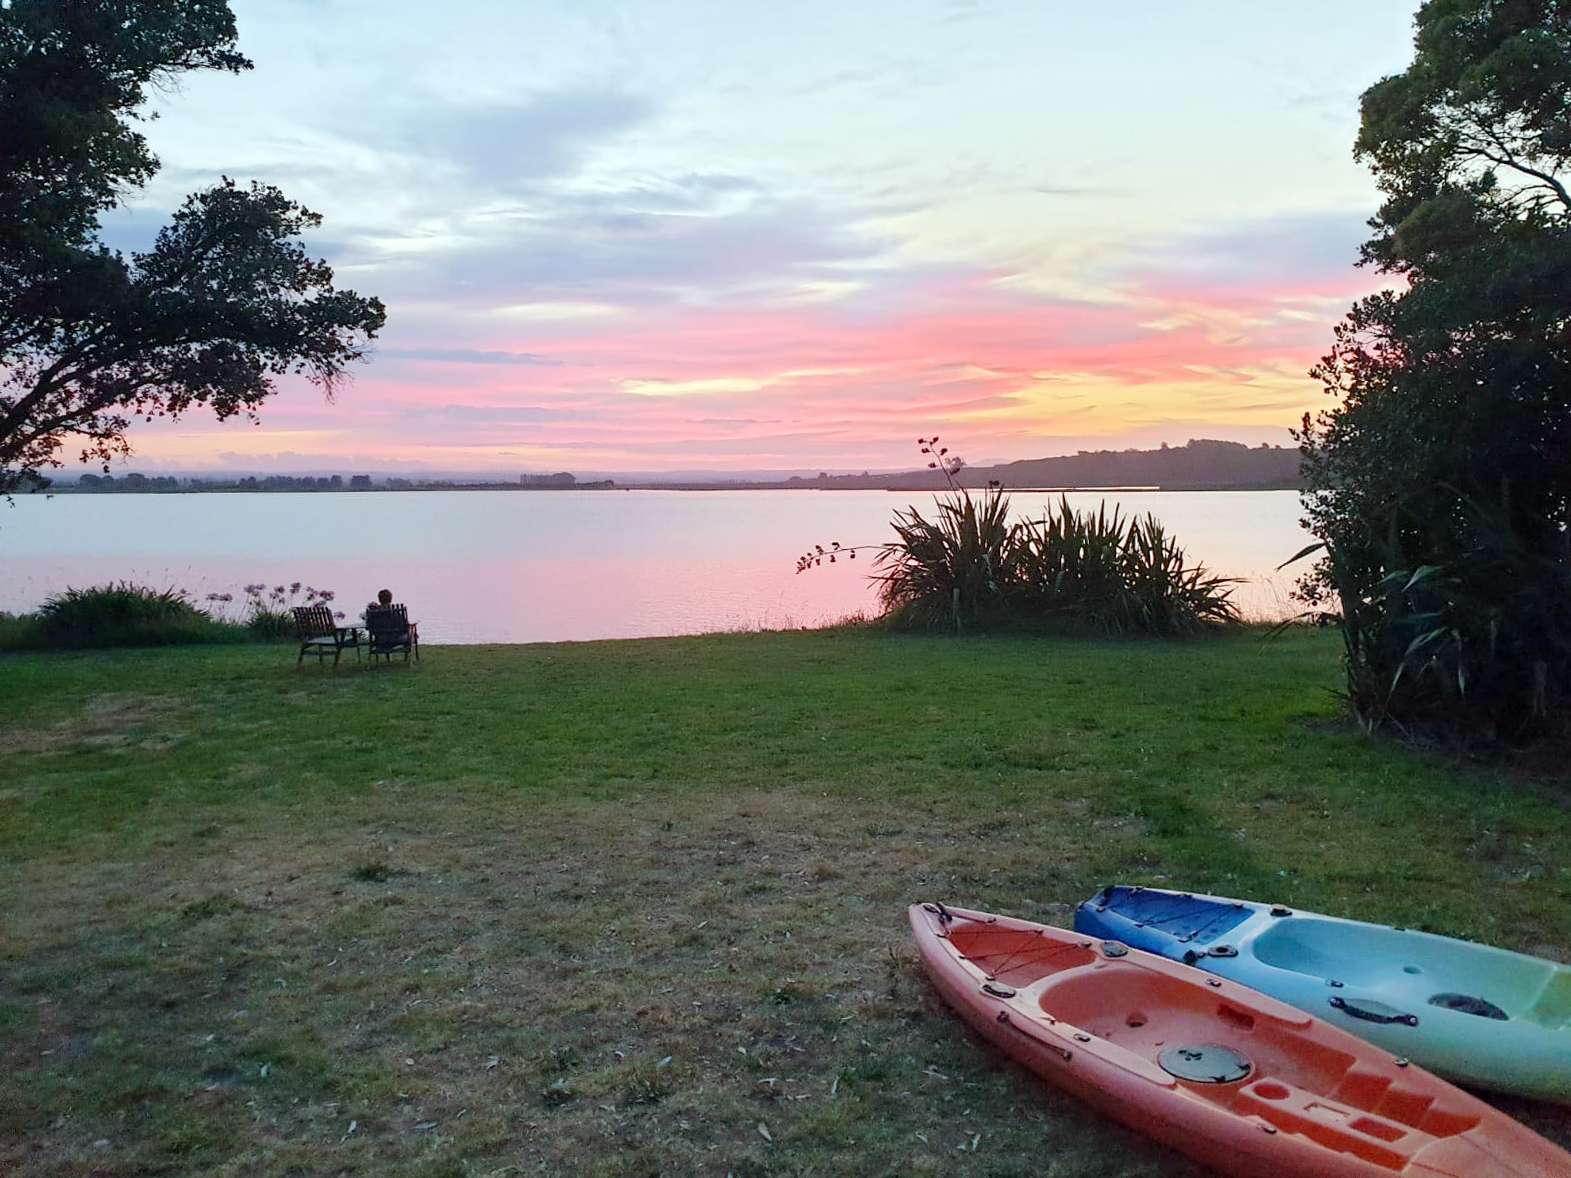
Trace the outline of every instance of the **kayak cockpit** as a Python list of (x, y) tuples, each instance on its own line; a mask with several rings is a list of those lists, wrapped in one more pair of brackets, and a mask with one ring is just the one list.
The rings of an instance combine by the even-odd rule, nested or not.
[(1185, 984), (1132, 960), (1111, 960), (1041, 981), (1028, 995), (1040, 1011), (1145, 1064), (1155, 1063), (1190, 1095), (1273, 1126), (1278, 1131), (1306, 1136), (1333, 1150), (1397, 1169), (1436, 1141), (1466, 1133), (1480, 1124), (1480, 1117), (1427, 1080), (1385, 1067), (1378, 1070), (1352, 1053), (1321, 1041), (1309, 1019), (1288, 1019), (1220, 992), (1209, 984)]
[(1091, 1035), (1154, 1062), (1169, 1047), (1223, 1042), (1242, 1051), (1252, 1063), (1248, 1074), (1255, 1078), (1270, 1075), (1298, 1087), (1329, 1094), (1355, 1061), (1353, 1056), (1326, 1046), (1302, 1034), (1308, 1018), (1288, 1021), (1227, 997), (1208, 984), (1184, 984), (1135, 962), (1113, 961), (1050, 981), (1034, 996), (1043, 1013), (1076, 1026)]
[[(1325, 980), (1348, 993), (1378, 994), (1384, 1004), (1419, 1019), (1438, 1009), (1498, 1021), (1520, 1020), (1537, 1021), (1540, 1013), (1551, 1014), (1556, 1003), (1543, 1001), (1558, 972), (1551, 963), (1491, 948), (1409, 931), (1322, 918), (1293, 916), (1273, 924), (1254, 939), (1250, 948), (1257, 959), (1268, 966)], [(1571, 1013), (1571, 989), (1566, 990), (1567, 1013)]]
[(1365, 1060), (1316, 1036), (1311, 1019), (1292, 1018), (1219, 991), (1220, 983), (1180, 980), (1129, 955), (1119, 946), (1066, 940), (1028, 930), (959, 924), (948, 931), (952, 948), (988, 976), (982, 991), (1025, 1015), (1044, 1017), (1086, 1050), (1160, 1085), (1176, 1085), (1190, 1096), (1287, 1133), (1305, 1136), (1328, 1148), (1398, 1170), (1437, 1140), (1469, 1132), (1480, 1121), (1463, 1107), (1451, 1108), (1432, 1083), (1391, 1070), (1373, 1070)]

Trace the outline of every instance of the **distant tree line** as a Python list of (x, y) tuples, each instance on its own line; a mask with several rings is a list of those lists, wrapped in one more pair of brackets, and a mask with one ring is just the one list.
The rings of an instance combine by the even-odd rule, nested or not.
[[(216, 490), (284, 491), (341, 490), (346, 485), (342, 476), (247, 476), (236, 479), (207, 479), (194, 477), (152, 476), (132, 472), (122, 476), (86, 474), (80, 475), (75, 485), (78, 491), (108, 493), (169, 492)], [(371, 486), (369, 476), (352, 476), (350, 484), (357, 489), (367, 489)]]
[[(403, 490), (435, 489), (466, 490), (606, 489), (615, 485), (612, 481), (580, 482), (569, 472), (546, 475), (523, 475), (515, 482), (458, 481), (438, 479), (420, 480), (399, 476), (387, 477), (379, 486), (369, 474), (320, 476), (254, 475), (232, 478), (153, 476), (132, 472), (122, 476), (83, 474), (72, 484), (54, 484), (53, 489), (93, 493), (189, 492), (220, 491), (265, 492)], [(49, 485), (47, 480), (39, 480), (37, 491)]]

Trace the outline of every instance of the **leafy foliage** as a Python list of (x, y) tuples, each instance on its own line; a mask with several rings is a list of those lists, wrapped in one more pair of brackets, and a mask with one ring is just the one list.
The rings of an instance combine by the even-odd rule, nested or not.
[(1105, 502), (1093, 511), (1076, 511), (1064, 498), (1040, 520), (1024, 522), (1017, 527), (1013, 556), (1015, 598), (1030, 616), (1062, 616), (1108, 632), (1176, 636), (1196, 633), (1210, 626), (1237, 622), (1239, 613), (1230, 599), (1232, 580), (1211, 575), (1201, 566), (1188, 564), (1185, 552), (1152, 514), (1126, 519), (1116, 507), (1109, 514)]
[(125, 581), (83, 589), (70, 588), (47, 599), (32, 615), (16, 620), (22, 624), (11, 639), (17, 647), (78, 649), (244, 641), (247, 635), (242, 628), (221, 623), (195, 605), (184, 591), (176, 589), (157, 590)]
[(335, 599), (333, 592), (295, 583), (270, 587), (260, 583), (246, 586), (237, 612), (231, 613), (233, 593), (209, 593), (200, 607), (184, 589), (172, 588), (160, 590), (123, 581), (84, 589), (69, 588), (47, 599), (35, 612), (14, 616), (0, 613), (0, 650), (51, 649), (92, 649), (116, 647), (288, 640), (296, 636), (292, 608), (297, 605), (327, 605)]
[(1565, 182), (1571, 153), (1571, 9), (1559, 3), (1432, 0), (1418, 12), (1415, 61), (1365, 93), (1357, 154), (1372, 165), (1385, 198), (1362, 261), (1403, 280), (1404, 287), (1362, 300), (1337, 329), (1333, 350), (1315, 371), (1340, 405), (1303, 423), (1307, 522), (1326, 553), (1301, 590), (1314, 607), (1336, 606), (1347, 634), (1348, 698), (1362, 720), (1485, 740), (1526, 738), (1542, 732), (1571, 688), (1571, 550), (1566, 539), (1571, 486), (1571, 198)]
[(939, 501), (931, 521), (913, 507), (896, 512), (893, 524), (897, 539), (881, 548), (878, 558), (879, 571), (875, 576), (888, 621), (897, 626), (922, 629), (963, 628), (996, 621), (1006, 610), (1013, 569), (1015, 530), (1008, 520), (1008, 499), (994, 486), (977, 497), (962, 489)]
[(45, 466), (58, 465), (66, 436), (81, 436), (84, 459), (107, 460), (130, 452), (125, 433), (133, 419), (178, 415), (204, 404), (218, 416), (253, 415), (284, 375), (300, 375), (330, 392), (385, 322), (380, 301), (334, 288), (331, 268), (307, 255), (295, 239), (321, 219), (268, 185), (239, 186), (229, 180), (188, 197), (151, 249), (127, 257), (98, 241), (98, 216), (147, 183), (159, 167), (137, 125), (145, 90), (197, 69), (238, 73), (251, 65), (235, 50), (235, 22), (226, 0), (14, 0), (0, 9), (0, 228), (0, 492), (16, 486)]
[[(1118, 508), (1079, 512), (1064, 498), (1041, 519), (1011, 522), (1008, 497), (996, 483), (975, 496), (954, 478), (963, 465), (933, 438), (918, 441), (951, 486), (949, 495), (940, 498), (931, 519), (914, 507), (895, 512), (893, 541), (876, 546), (876, 581), (888, 624), (904, 629), (955, 630), (1062, 622), (1115, 634), (1185, 635), (1237, 621), (1238, 613), (1230, 598), (1232, 582), (1189, 563), (1183, 550), (1152, 515), (1126, 519)], [(821, 545), (798, 560), (798, 573), (859, 551), (836, 544), (825, 550)]]

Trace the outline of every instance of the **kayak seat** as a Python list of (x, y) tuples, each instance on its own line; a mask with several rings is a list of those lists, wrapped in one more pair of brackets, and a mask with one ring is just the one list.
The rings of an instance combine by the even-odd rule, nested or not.
[(1133, 963), (1101, 962), (1091, 969), (1058, 975), (1033, 993), (1043, 1013), (1080, 1027), (1100, 1039), (1145, 1045), (1193, 1038), (1189, 1031), (1214, 1030), (1218, 999), (1206, 990), (1170, 979)]
[(1510, 1017), (1503, 1009), (1483, 998), (1459, 993), (1442, 992), (1432, 996), (1427, 1000), (1430, 1005), (1453, 1011), (1506, 1022)]
[[(1286, 1083), (1329, 1094), (1356, 1061), (1351, 1054), (1315, 1040), (1296, 1020), (1278, 1018), (1243, 1001), (1153, 971), (1132, 962), (1115, 960), (1060, 974), (1028, 992), (1041, 1012), (1150, 1061), (1165, 1049), (1179, 1045), (1214, 1045), (1241, 1052), (1247, 1060), (1272, 1060), (1272, 1072)], [(1231, 1099), (1232, 1085), (1221, 1085), (1200, 1095), (1225, 1102)]]
[(1392, 1085), (1391, 1078), (1378, 1072), (1361, 1068), (1355, 1065), (1346, 1072), (1332, 1094), (1335, 1098), (1363, 1109), (1372, 1109), (1378, 1107), (1379, 1100)]
[(1356, 1085), (1365, 1099), (1330, 1098), (1293, 1085), (1273, 1074), (1239, 1088), (1233, 1111), (1255, 1116), (1283, 1131), (1304, 1136), (1339, 1152), (1344, 1152), (1389, 1169), (1402, 1171), (1412, 1158), (1438, 1140), (1457, 1137), (1478, 1126), (1481, 1118), (1436, 1106), (1434, 1096), (1390, 1085), (1389, 1079), (1355, 1071), (1365, 1082)]
[(1402, 1170), (1417, 1151), (1434, 1140), (1429, 1133), (1355, 1106), (1349, 1106), (1269, 1077), (1241, 1089), (1234, 1111), (1255, 1116), (1285, 1132), (1305, 1136), (1331, 1149), (1394, 1170)]

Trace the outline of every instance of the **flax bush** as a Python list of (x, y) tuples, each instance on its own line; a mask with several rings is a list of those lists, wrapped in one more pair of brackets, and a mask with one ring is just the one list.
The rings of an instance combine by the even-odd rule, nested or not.
[(1009, 496), (995, 484), (974, 495), (956, 479), (962, 464), (933, 438), (919, 440), (930, 467), (942, 473), (950, 488), (929, 515), (914, 506), (895, 512), (895, 539), (881, 545), (816, 547), (798, 559), (798, 572), (873, 550), (876, 583), (888, 626), (903, 629), (946, 631), (1053, 624), (1112, 634), (1190, 635), (1238, 622), (1238, 611), (1231, 600), (1232, 580), (1215, 576), (1188, 560), (1184, 551), (1153, 515), (1126, 518), (1117, 507), (1078, 511), (1063, 497), (1039, 519), (1011, 522)]

